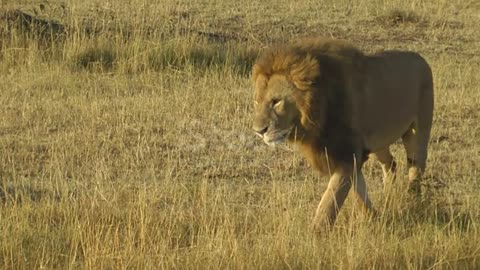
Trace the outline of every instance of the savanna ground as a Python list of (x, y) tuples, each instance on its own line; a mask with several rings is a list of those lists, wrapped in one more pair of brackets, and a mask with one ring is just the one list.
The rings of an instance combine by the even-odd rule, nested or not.
[[(391, 1), (152, 1), (0, 1), (0, 269), (385, 269), (480, 269), (480, 188), (479, 180), (480, 92), (480, 3), (476, 1), (395, 0)], [(368, 220), (348, 198), (332, 233), (315, 236), (310, 226), (313, 213), (328, 180), (312, 171), (299, 154), (290, 147), (269, 148), (251, 133), (252, 90), (249, 73), (253, 61), (259, 50), (270, 44), (300, 37), (317, 35), (350, 40), (367, 52), (392, 48), (418, 51), (430, 62), (434, 72), (436, 108), (428, 167), (421, 197), (407, 195), (405, 175), (400, 173), (389, 201), (383, 192), (380, 167), (370, 161), (366, 164), (365, 175), (375, 204), (382, 214), (378, 220)], [(394, 147), (401, 172), (405, 172), (405, 155), (399, 144)]]

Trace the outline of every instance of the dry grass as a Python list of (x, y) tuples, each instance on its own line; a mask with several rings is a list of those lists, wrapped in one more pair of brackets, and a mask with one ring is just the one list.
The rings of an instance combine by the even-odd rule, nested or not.
[[(63, 269), (67, 268), (112, 269), (475, 269), (480, 268), (479, 138), (480, 68), (480, 5), (474, 1), (301, 1), (248, 2), (238, 5), (238, 1), (129, 1), (50, 1), (40, 5), (35, 1), (1, 2), (0, 26), (0, 269)], [(427, 177), (422, 198), (411, 198), (405, 192), (405, 177), (399, 177), (389, 203), (382, 192), (380, 171), (376, 164), (367, 163), (365, 173), (374, 202), (383, 214), (379, 220), (367, 221), (348, 199), (332, 234), (315, 237), (309, 226), (312, 216), (327, 181), (309, 168), (298, 153), (288, 148), (268, 149), (250, 132), (252, 91), (249, 79), (249, 68), (259, 49), (273, 42), (314, 34), (351, 40), (368, 52), (383, 48), (409, 49), (421, 52), (433, 66), (436, 89), (436, 109)], [(395, 147), (400, 169), (404, 169), (404, 155), (400, 147)], [(35, 14), (27, 25), (18, 14)]]

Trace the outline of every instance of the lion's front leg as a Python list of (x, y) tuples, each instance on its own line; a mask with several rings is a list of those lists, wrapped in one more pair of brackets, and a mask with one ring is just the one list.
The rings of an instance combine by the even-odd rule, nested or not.
[(320, 231), (327, 228), (327, 229), (332, 227), (335, 221), (339, 211), (343, 204), (347, 196), (352, 185), (351, 176), (351, 170), (347, 170), (340, 168), (334, 172), (329, 181), (327, 189), (324, 193), (318, 206), (314, 220), (314, 230)]

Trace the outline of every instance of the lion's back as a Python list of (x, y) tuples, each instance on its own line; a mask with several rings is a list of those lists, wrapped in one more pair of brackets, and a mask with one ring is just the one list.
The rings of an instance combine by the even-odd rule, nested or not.
[(407, 51), (390, 50), (388, 51), (382, 51), (367, 57), (367, 69), (370, 73), (369, 76), (376, 77), (384, 76), (385, 77), (400, 76), (404, 78), (408, 77), (412, 79), (423, 80), (431, 80), (432, 76), (431, 68), (425, 59), (419, 54), (415, 52)]
[(365, 82), (367, 91), (373, 91), (370, 95), (384, 96), (386, 95), (398, 97), (401, 96), (411, 96), (411, 100), (414, 96), (428, 94), (424, 92), (433, 92), (433, 85), (432, 72), (430, 67), (426, 60), (419, 54), (415, 52), (405, 51), (399, 51), (394, 50), (390, 51), (384, 51), (365, 57)]

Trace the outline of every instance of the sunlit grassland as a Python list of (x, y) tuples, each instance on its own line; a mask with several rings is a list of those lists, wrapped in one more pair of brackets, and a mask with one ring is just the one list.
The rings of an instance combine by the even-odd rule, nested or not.
[[(332, 269), (480, 269), (480, 197), (479, 193), (480, 83), (480, 5), (473, 1), (269, 1), (240, 3), (236, 1), (89, 1), (60, 2), (8, 1), (1, 3), (0, 40), (0, 268), (10, 269)], [(428, 60), (434, 72), (436, 105), (429, 160), (422, 196), (416, 199), (405, 192), (405, 175), (399, 175), (388, 204), (381, 183), (381, 172), (377, 164), (368, 161), (364, 171), (374, 203), (381, 213), (380, 219), (368, 220), (348, 198), (332, 233), (316, 236), (310, 226), (314, 211), (328, 180), (318, 176), (292, 147), (268, 148), (251, 133), (252, 89), (249, 70), (258, 52), (267, 45), (306, 36), (320, 36), (348, 39), (367, 52), (392, 48), (418, 51)], [(38, 19), (64, 28), (19, 25), (18, 14), (35, 14)], [(405, 156), (400, 145), (393, 147), (401, 172), (405, 171)]]

